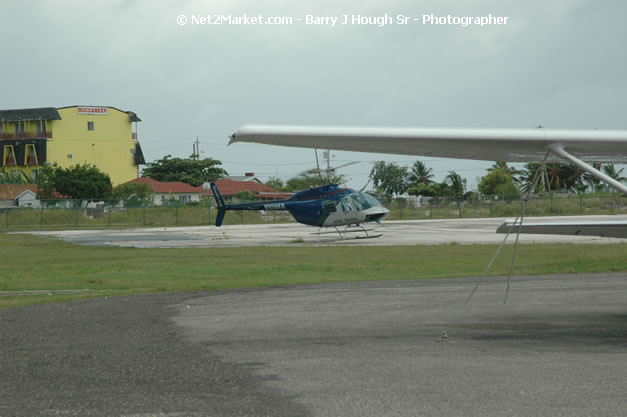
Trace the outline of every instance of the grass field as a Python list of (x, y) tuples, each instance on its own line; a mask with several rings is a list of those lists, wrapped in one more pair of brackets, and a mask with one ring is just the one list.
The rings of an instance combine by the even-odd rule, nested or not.
[[(2, 264), (0, 271), (0, 308), (84, 298), (145, 293), (210, 290), (334, 282), (480, 276), (495, 250), (495, 245), (467, 245), (368, 247), (274, 247), (199, 249), (147, 249), (80, 246), (61, 241), (25, 235), (0, 234), (0, 249)], [(602, 245), (537, 244), (520, 246), (515, 274), (534, 274), (627, 271), (627, 244)], [(513, 247), (507, 246), (491, 270), (491, 275), (502, 275), (507, 273)], [(76, 293), (62, 293), (62, 291), (82, 290)]]

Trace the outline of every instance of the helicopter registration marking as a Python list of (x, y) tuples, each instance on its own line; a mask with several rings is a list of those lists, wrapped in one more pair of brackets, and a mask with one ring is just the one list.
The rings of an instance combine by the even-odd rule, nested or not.
[(268, 204), (264, 204), (264, 209), (269, 210), (284, 210), (285, 208), (285, 204), (283, 203), (272, 203)]

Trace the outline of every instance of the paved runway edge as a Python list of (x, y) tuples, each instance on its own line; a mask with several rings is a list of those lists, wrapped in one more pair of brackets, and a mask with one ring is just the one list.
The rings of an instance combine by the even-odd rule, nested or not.
[(326, 284), (208, 292), (123, 296), (0, 310), (0, 416), (270, 416), (321, 416), (408, 415), (462, 417), (562, 415), (577, 416), (617, 416), (625, 409), (624, 376), (627, 371), (627, 272), (616, 273), (514, 277), (509, 305), (503, 305), (504, 277), (489, 278), (466, 308), (462, 304), (476, 281), (465, 278)]
[(169, 319), (179, 302), (196, 294), (162, 294), (118, 297), (11, 309), (0, 311), (0, 416), (38, 416), (47, 415), (88, 416), (168, 416), (245, 416), (249, 415), (296, 416), (308, 415), (303, 408), (266, 386), (254, 373), (254, 364), (238, 365), (222, 361), (206, 345), (188, 342)]

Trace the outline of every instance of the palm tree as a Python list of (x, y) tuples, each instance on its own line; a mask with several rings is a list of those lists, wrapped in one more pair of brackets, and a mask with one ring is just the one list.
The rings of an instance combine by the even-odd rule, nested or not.
[(561, 183), (564, 189), (569, 190), (576, 191), (581, 187), (585, 188), (584, 177), (585, 171), (573, 164), (566, 164), (561, 166), (559, 174), (561, 178)]
[(486, 171), (491, 172), (498, 170), (502, 171), (511, 176), (515, 181), (519, 181), (519, 180), (516, 176), (522, 173), (521, 172), (521, 171), (507, 165), (507, 163), (502, 161), (497, 161)]
[[(535, 178), (536, 173), (541, 167), (541, 163), (531, 162), (525, 165), (524, 169), (520, 172), (519, 177), (519, 181), (522, 185), (522, 191), (527, 192)], [(538, 180), (538, 187), (542, 187), (544, 183), (544, 175)], [(537, 189), (533, 191), (539, 191)]]
[[(583, 176), (583, 182), (594, 192), (602, 190), (603, 187), (600, 180), (596, 177), (589, 173), (585, 173)], [(593, 168), (600, 171), (601, 169), (601, 163), (592, 163)]]
[(13, 171), (9, 172), (4, 168), (0, 170), (0, 184), (28, 184), (32, 183), (24, 172), (20, 171)]
[(445, 177), (445, 182), (450, 188), (453, 194), (457, 199), (461, 199), (464, 195), (466, 184), (466, 180), (464, 179), (458, 174), (454, 171), (449, 171), (449, 174)]
[(408, 178), (409, 182), (417, 184), (428, 184), (433, 183), (433, 176), (432, 169), (427, 167), (424, 163), (420, 161), (416, 161), (411, 168), (410, 175)]
[[(627, 177), (622, 176), (623, 168), (617, 171), (614, 164), (606, 164), (602, 166), (602, 172), (606, 175), (617, 181), (622, 183), (627, 181)], [(604, 184), (598, 187), (604, 190), (612, 189), (606, 185), (608, 184)]]
[(561, 163), (557, 162), (553, 162), (555, 163), (550, 163), (546, 164), (547, 175), (548, 179), (548, 186), (549, 190), (557, 191), (561, 189), (561, 181), (560, 174), (561, 168)]
[(607, 175), (613, 179), (619, 182), (625, 182), (627, 179), (627, 177), (625, 177), (621, 176), (622, 172), (623, 172), (624, 168), (619, 169), (617, 172), (614, 164), (607, 164), (603, 166), (603, 173)]

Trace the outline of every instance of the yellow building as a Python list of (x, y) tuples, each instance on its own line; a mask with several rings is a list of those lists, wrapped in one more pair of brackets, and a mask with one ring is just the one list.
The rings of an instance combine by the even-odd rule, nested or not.
[(0, 110), (0, 169), (25, 172), (30, 178), (36, 178), (40, 166), (46, 162), (55, 163), (64, 168), (78, 164), (94, 165), (100, 170), (108, 174), (114, 186), (131, 180), (139, 176), (139, 165), (145, 163), (137, 135), (137, 122), (141, 121), (134, 112), (120, 110), (114, 107), (94, 106), (70, 106), (58, 108), (51, 107), (24, 109)]

